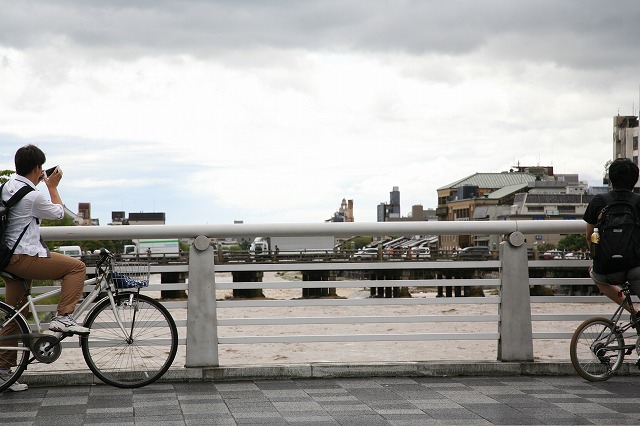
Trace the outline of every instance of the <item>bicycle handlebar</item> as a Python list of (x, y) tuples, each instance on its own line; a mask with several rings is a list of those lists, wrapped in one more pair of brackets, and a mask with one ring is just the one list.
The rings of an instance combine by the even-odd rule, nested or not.
[(107, 260), (113, 258), (114, 255), (107, 249), (105, 248), (101, 248), (100, 251), (100, 258), (97, 262), (96, 264), (96, 268), (100, 268)]

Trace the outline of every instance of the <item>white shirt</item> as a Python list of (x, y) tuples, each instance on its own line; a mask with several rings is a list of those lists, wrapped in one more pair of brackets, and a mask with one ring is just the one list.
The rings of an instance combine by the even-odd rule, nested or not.
[(1, 196), (5, 202), (23, 186), (28, 185), (37, 190), (29, 192), (15, 205), (11, 209), (9, 216), (9, 223), (6, 234), (6, 245), (11, 248), (15, 243), (26, 226), (29, 226), (15, 250), (13, 254), (24, 254), (32, 256), (47, 257), (47, 252), (40, 242), (40, 230), (39, 223), (36, 219), (45, 219), (58, 220), (64, 218), (64, 210), (63, 206), (52, 203), (42, 192), (38, 191), (31, 181), (22, 176), (18, 175), (5, 184)]

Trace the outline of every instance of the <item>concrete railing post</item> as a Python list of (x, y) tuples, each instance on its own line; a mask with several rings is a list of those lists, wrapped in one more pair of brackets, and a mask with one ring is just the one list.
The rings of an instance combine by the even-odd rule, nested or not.
[(187, 315), (186, 367), (219, 367), (217, 326), (215, 273), (214, 262), (214, 249), (210, 246), (208, 237), (200, 235), (194, 241), (189, 254), (189, 271)]
[(508, 239), (500, 244), (501, 276), (499, 315), (499, 333), (498, 352), (497, 357), (499, 361), (533, 361), (533, 352), (532, 329), (529, 284), (527, 248), (525, 243), (524, 236), (521, 232), (517, 231), (509, 234)]

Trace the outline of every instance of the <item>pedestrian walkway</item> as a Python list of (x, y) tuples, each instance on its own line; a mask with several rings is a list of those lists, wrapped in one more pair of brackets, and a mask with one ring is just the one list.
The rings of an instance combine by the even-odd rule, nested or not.
[(453, 424), (459, 425), (526, 424), (640, 424), (640, 394), (637, 377), (616, 377), (604, 383), (590, 383), (576, 376), (493, 376), (489, 377), (402, 377), (262, 380), (223, 382), (213, 381), (158, 383), (139, 389), (119, 389), (104, 385), (33, 387), (22, 393), (5, 392), (0, 394), (0, 423), (8, 425), (92, 425), (107, 424), (130, 425), (304, 424), (331, 425), (406, 425)]

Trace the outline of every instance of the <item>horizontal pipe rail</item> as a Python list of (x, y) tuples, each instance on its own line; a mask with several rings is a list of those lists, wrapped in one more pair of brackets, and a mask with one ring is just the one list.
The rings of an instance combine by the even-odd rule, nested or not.
[(276, 237), (303, 236), (333, 236), (337, 237), (401, 235), (425, 235), (508, 234), (518, 231), (524, 234), (539, 233), (560, 234), (581, 233), (585, 232), (585, 223), (581, 221), (562, 220), (552, 221), (516, 220), (512, 221), (460, 221), (434, 222), (430, 221), (402, 222), (338, 223), (293, 223), (271, 224), (237, 224), (215, 225), (208, 224), (194, 225), (138, 225), (116, 226), (75, 226), (45, 227), (41, 230), (44, 240), (68, 241), (73, 240), (97, 240), (147, 238), (193, 238), (203, 235), (213, 238), (229, 238), (247, 236), (272, 236)]

